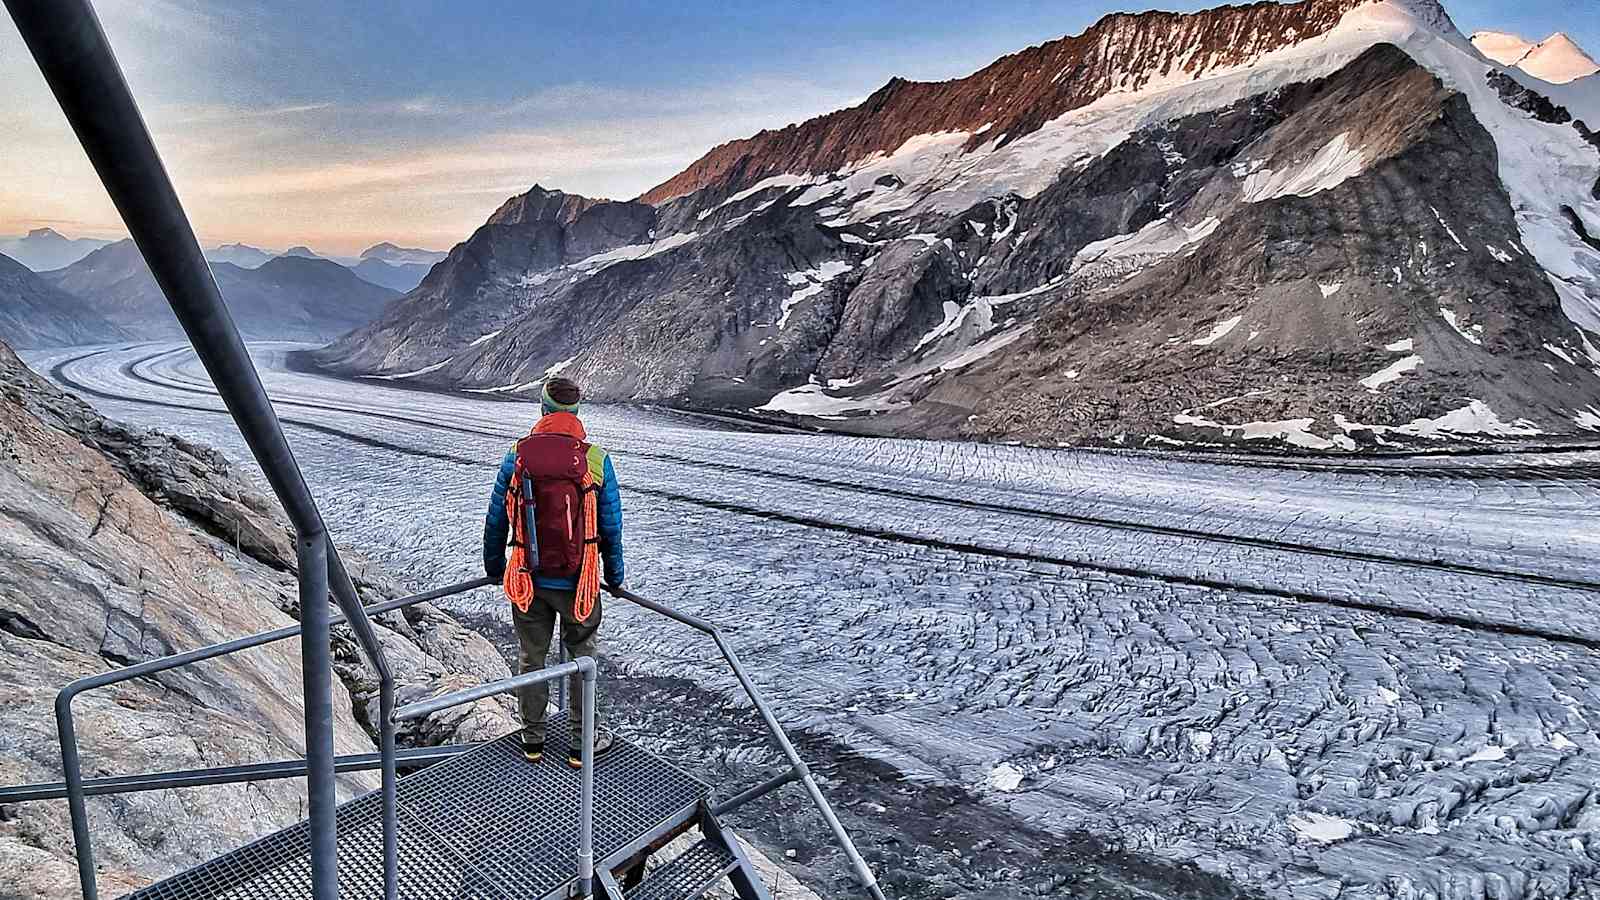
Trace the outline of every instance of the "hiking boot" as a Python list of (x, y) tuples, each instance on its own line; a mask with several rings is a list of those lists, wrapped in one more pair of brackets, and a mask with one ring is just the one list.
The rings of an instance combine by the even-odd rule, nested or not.
[(522, 741), (522, 748), (525, 759), (531, 763), (540, 762), (544, 757), (545, 744), (544, 740), (535, 740), (524, 734)]
[[(601, 731), (596, 733), (594, 743), (594, 758), (598, 764), (603, 755), (613, 747), (615, 743), (614, 736), (608, 731)], [(581, 748), (581, 738), (575, 738), (571, 741), (568, 759), (569, 766), (576, 769), (582, 769)]]

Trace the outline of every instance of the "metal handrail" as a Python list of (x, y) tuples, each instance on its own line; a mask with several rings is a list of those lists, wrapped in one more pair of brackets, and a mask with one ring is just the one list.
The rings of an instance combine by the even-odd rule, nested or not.
[(767, 780), (743, 791), (738, 794), (711, 807), (711, 813), (719, 816), (727, 814), (749, 803), (759, 799), (797, 780), (799, 775), (792, 769), (786, 769)]
[[(75, 841), (75, 852), (83, 883), (85, 900), (95, 897), (93, 848), (88, 829), (85, 798), (88, 794), (83, 778), (72, 705), (76, 697), (88, 691), (174, 669), (297, 636), (306, 630), (302, 622), (293, 625), (154, 659), (75, 680), (60, 691), (55, 699), (55, 712), (63, 762), (64, 783)], [(362, 609), (364, 615), (376, 615), (449, 596), (492, 584), (492, 579), (481, 578), (383, 602)], [(390, 736), (388, 752), (380, 751), (380, 767), (392, 768), (395, 757), (392, 744), (395, 723), (387, 715), (379, 728)], [(343, 615), (329, 618), (329, 625), (344, 623)], [(326, 592), (320, 606), (326, 611)]]
[[(88, 0), (4, 0), (33, 57), (237, 426), (295, 529), (305, 638), (302, 645), (313, 900), (336, 900), (337, 877), (329, 619), (326, 600), (329, 582), (364, 654), (379, 675), (382, 728), (385, 899), (397, 899), (397, 795), (394, 750), (393, 677), (385, 654), (365, 613), (219, 289), (106, 36)], [(73, 792), (75, 841), (86, 844), (81, 787), (68, 779)], [(98, 900), (93, 867), (79, 867), (84, 900)]]
[[(801, 783), (850, 862), (859, 882), (875, 900), (885, 900), (884, 894), (871, 869), (863, 858), (773, 712), (739, 661), (733, 648), (713, 623), (692, 615), (683, 613), (622, 588), (606, 585), (605, 589), (613, 595), (709, 635), (713, 640), (762, 719), (770, 735), (788, 760), (792, 777)], [(727, 810), (783, 786), (784, 781), (775, 778), (722, 804), (717, 808)]]
[(579, 897), (590, 897), (593, 893), (594, 859), (593, 849), (594, 749), (597, 684), (597, 666), (593, 657), (581, 656), (570, 662), (513, 676), (404, 706), (394, 712), (393, 716), (396, 721), (422, 718), (433, 713), (495, 695), (512, 692), (522, 687), (579, 674), (583, 682), (580, 757), (581, 762), (580, 789), (578, 875)]
[[(302, 757), (261, 763), (92, 778), (82, 781), (85, 796), (100, 796), (227, 784), (248, 783), (305, 777), (307, 761)], [(481, 743), (465, 743), (398, 749), (396, 755), (398, 766), (421, 768), (479, 749)], [(0, 787), (0, 804), (60, 800), (69, 798), (65, 782), (46, 782), (33, 784)], [(335, 770), (339, 773), (367, 771), (381, 767), (381, 754), (374, 752), (335, 756)]]

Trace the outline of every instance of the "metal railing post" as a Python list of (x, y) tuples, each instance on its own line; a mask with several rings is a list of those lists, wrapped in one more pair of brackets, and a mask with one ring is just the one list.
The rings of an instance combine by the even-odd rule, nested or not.
[(301, 649), (304, 685), (304, 710), (309, 811), (312, 900), (337, 900), (338, 890), (336, 824), (336, 786), (333, 760), (334, 752), (330, 613), (328, 601), (328, 553), (325, 533), (298, 536), (299, 594), (302, 632)]
[(57, 727), (63, 761), (64, 781), (67, 792), (81, 890), (84, 900), (98, 900), (98, 895), (93, 851), (88, 825), (80, 756), (71, 709), (71, 705), (76, 693), (69, 688), (58, 694), (55, 703)]
[(581, 734), (581, 754), (582, 770), (580, 778), (580, 827), (578, 860), (580, 897), (591, 897), (593, 892), (594, 857), (593, 852), (594, 762), (595, 725), (598, 687), (597, 666), (593, 657), (584, 656), (576, 659), (582, 679), (583, 688)]
[(380, 737), (384, 870), (384, 900), (398, 900), (398, 780), (396, 754), (396, 737), (397, 725), (393, 719), (395, 696), (392, 676), (385, 675), (380, 682)]

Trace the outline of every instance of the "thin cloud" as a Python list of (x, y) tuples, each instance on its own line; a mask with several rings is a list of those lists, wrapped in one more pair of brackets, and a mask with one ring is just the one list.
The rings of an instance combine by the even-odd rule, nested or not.
[[(282, 65), (281, 48), (267, 47), (256, 26), (273, 10), (254, 2), (221, 7), (198, 0), (103, 0), (97, 5), (169, 170), (199, 231), (218, 240), (279, 247), (315, 240), (332, 251), (354, 250), (371, 237), (445, 247), (467, 237), (505, 198), (537, 182), (592, 196), (634, 197), (673, 174), (716, 143), (825, 111), (848, 99), (839, 92), (795, 78), (761, 78), (637, 89), (577, 80), (506, 98), (456, 97), (443, 93), (406, 94), (363, 102), (343, 96), (351, 85), (307, 79), (296, 91), (322, 86), (321, 96), (275, 96), (252, 76), (264, 60)], [(0, 234), (48, 223), (69, 234), (120, 234), (121, 222), (16, 34), (0, 33), (0, 77), (13, 90), (0, 112), (0, 178), (8, 187), (0, 201)]]

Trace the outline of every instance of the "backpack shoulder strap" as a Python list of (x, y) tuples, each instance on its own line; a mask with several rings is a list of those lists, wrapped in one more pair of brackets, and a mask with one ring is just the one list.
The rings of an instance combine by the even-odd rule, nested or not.
[(593, 485), (597, 489), (604, 484), (605, 463), (608, 457), (608, 452), (596, 444), (586, 444), (586, 461)]

